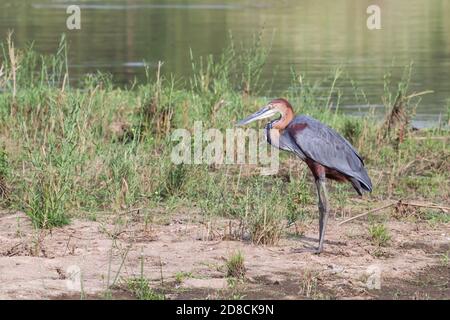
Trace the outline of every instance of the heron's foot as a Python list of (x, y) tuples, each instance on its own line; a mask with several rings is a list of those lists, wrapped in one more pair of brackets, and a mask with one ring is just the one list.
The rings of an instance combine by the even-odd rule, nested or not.
[(294, 253), (306, 253), (319, 254), (323, 251), (318, 249), (320, 248), (295, 248), (291, 250)]

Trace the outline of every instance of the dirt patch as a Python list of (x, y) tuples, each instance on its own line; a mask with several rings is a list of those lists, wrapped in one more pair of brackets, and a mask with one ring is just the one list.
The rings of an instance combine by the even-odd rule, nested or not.
[[(447, 258), (450, 240), (449, 224), (431, 225), (425, 222), (417, 223), (394, 220), (386, 223), (392, 238), (388, 247), (378, 248), (369, 241), (366, 221), (356, 221), (339, 226), (333, 218), (329, 223), (325, 252), (319, 256), (307, 252), (297, 253), (292, 249), (315, 246), (318, 232), (316, 222), (306, 226), (304, 236), (284, 236), (277, 246), (256, 246), (247, 241), (221, 241), (221, 235), (229, 224), (229, 220), (219, 219), (205, 222), (202, 217), (186, 211), (170, 216), (159, 216), (161, 223), (146, 224), (137, 213), (95, 221), (73, 220), (70, 225), (50, 231), (38, 231), (33, 229), (28, 218), (21, 213), (0, 216), (0, 299), (79, 299), (82, 295), (89, 299), (105, 298), (130, 299), (134, 297), (126, 291), (126, 279), (143, 276), (149, 280), (152, 287), (165, 293), (167, 299), (196, 298), (315, 299), (438, 298), (449, 299), (448, 285), (442, 279), (449, 279)], [(245, 257), (246, 279), (242, 281), (226, 280), (225, 259), (238, 249)], [(381, 283), (381, 290), (373, 290), (371, 285), (378, 277)], [(428, 277), (426, 281), (417, 282), (425, 273)], [(120, 289), (108, 291), (108, 284)]]
[(80, 299), (87, 300), (102, 300), (106, 299), (111, 300), (136, 300), (135, 296), (130, 293), (130, 292), (123, 290), (115, 290), (108, 294), (87, 294), (83, 295), (77, 294), (63, 294), (58, 296), (54, 296), (51, 300), (82, 300)]
[(370, 292), (376, 299), (422, 299), (450, 299), (450, 268), (447, 266), (437, 266), (428, 268), (411, 279), (386, 279), (382, 290)]

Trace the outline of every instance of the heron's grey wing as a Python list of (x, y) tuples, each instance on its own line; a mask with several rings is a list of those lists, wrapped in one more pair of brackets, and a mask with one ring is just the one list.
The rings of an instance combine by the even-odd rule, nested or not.
[(280, 149), (291, 152), (298, 156), (299, 157), (304, 161), (307, 157), (299, 147), (295, 141), (291, 136), (287, 130), (285, 130), (280, 136), (279, 141), (279, 145)]
[(328, 168), (334, 169), (344, 174), (357, 179), (366, 186), (368, 190), (372, 189), (371, 181), (364, 167), (364, 164), (360, 156), (349, 142), (335, 131), (322, 123), (310, 117), (304, 116), (298, 116), (290, 123), (286, 130), (297, 146), (306, 156)]

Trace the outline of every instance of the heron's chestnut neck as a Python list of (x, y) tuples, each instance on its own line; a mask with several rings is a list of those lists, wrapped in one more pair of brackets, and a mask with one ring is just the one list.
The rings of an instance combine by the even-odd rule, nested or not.
[(271, 127), (274, 129), (283, 130), (287, 127), (294, 117), (294, 113), (292, 107), (289, 105), (286, 105), (278, 107), (278, 109), (281, 115), (280, 119), (272, 123)]

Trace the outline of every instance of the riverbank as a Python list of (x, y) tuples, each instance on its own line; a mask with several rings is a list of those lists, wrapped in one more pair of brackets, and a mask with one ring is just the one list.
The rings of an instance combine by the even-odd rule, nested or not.
[[(305, 225), (300, 236), (293, 227), (285, 229), (285, 234), (277, 244), (268, 246), (256, 245), (247, 240), (231, 240), (227, 230), (230, 225), (237, 228), (239, 220), (216, 217), (211, 221), (191, 208), (179, 208), (169, 215), (162, 209), (159, 218), (164, 221), (154, 222), (146, 229), (144, 219), (136, 212), (131, 215), (122, 214), (120, 223), (116, 215), (96, 221), (74, 219), (70, 225), (52, 230), (34, 230), (26, 215), (8, 213), (0, 218), (0, 259), (1, 279), (0, 299), (206, 299), (380, 299), (448, 299), (450, 293), (448, 284), (449, 276), (448, 253), (450, 249), (450, 237), (447, 224), (392, 219), (386, 219), (385, 225), (391, 237), (389, 244), (382, 247), (373, 242), (368, 233), (368, 221), (364, 219), (338, 225), (344, 219), (331, 217), (328, 231), (325, 252), (319, 256), (308, 253), (297, 253), (293, 249), (316, 244), (318, 231), (316, 222)], [(238, 252), (243, 258), (244, 274), (237, 278), (229, 276), (229, 262)]]

